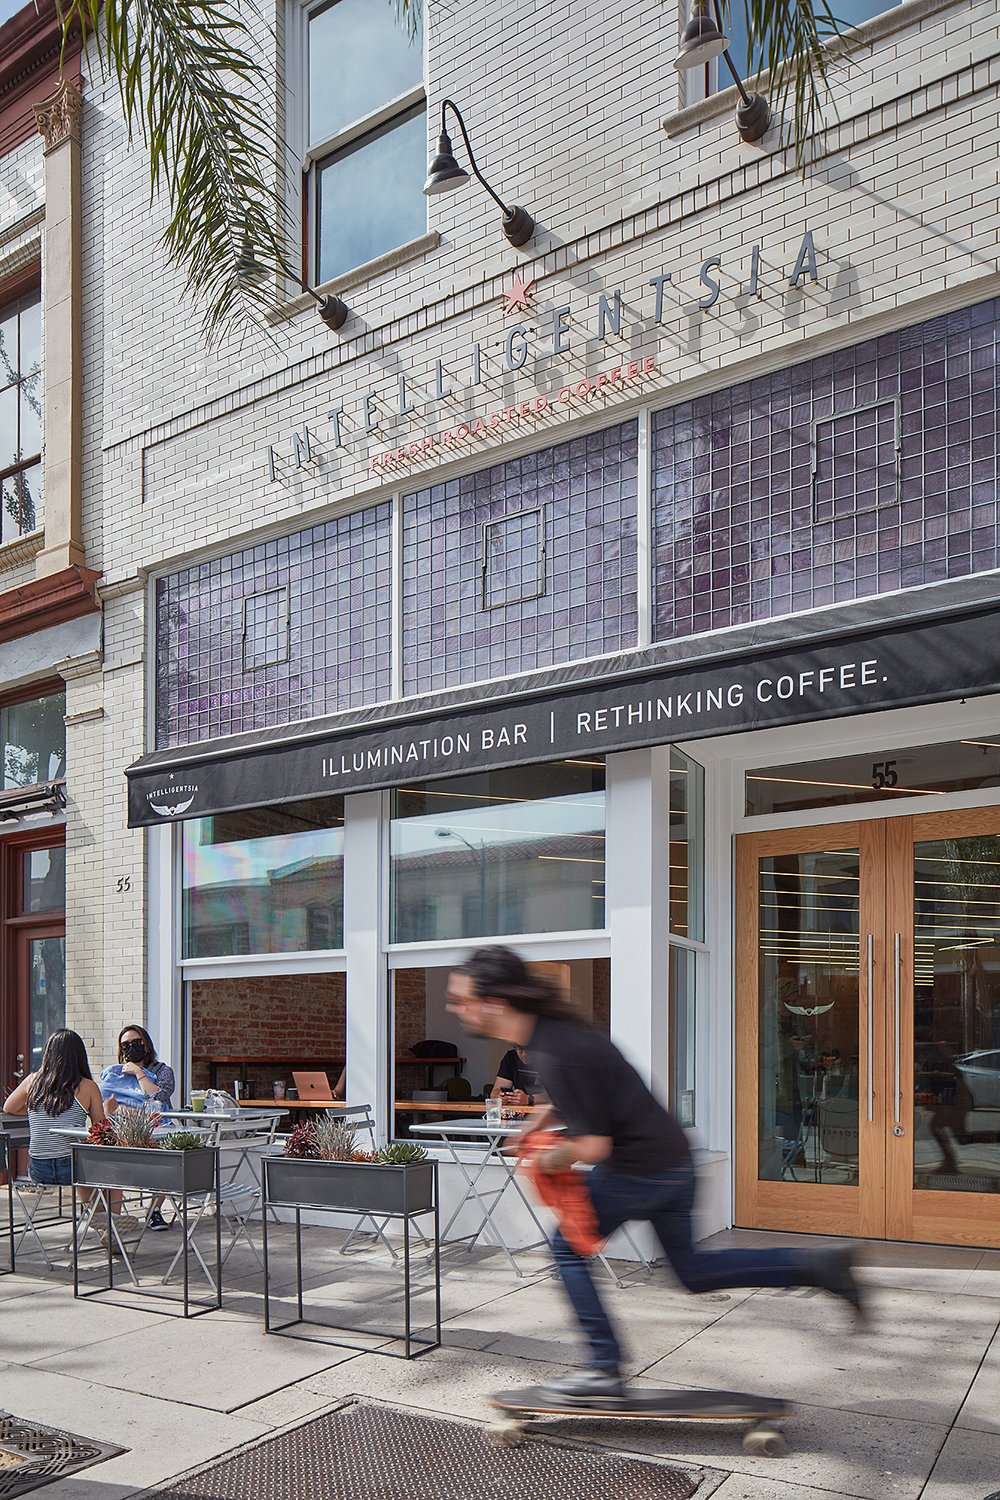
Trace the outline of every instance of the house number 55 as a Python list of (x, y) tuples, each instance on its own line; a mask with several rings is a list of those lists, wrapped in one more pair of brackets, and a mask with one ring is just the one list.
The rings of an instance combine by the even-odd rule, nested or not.
[(898, 775), (896, 770), (897, 760), (887, 760), (885, 761), (872, 763), (872, 783), (873, 789), (878, 790), (897, 787), (898, 782)]
[(115, 888), (117, 893), (125, 893), (131, 891), (131, 877), (127, 875), (121, 876), (117, 879)]

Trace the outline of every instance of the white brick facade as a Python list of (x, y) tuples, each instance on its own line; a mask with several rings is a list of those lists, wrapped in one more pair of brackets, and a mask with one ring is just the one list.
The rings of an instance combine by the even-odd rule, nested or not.
[[(441, 243), (393, 270), (341, 290), (352, 316), (338, 338), (305, 302), (267, 335), (206, 350), (179, 271), (166, 267), (158, 243), (163, 209), (150, 206), (144, 152), (124, 139), (116, 92), (92, 63), (84, 107), (86, 412), (85, 546), (106, 598), (103, 667), (70, 682), (70, 757), (78, 787), (69, 825), (69, 1002), (72, 1021), (104, 1044), (144, 1003), (144, 834), (126, 830), (124, 767), (147, 748), (151, 680), (146, 578), (167, 565), (262, 538), (415, 486), (416, 476), (457, 472), (770, 370), (1000, 293), (996, 248), (1000, 217), (1000, 24), (995, 4), (908, 2), (870, 26), (832, 73), (834, 98), (823, 107), (830, 124), (805, 175), (771, 137), (756, 147), (738, 143), (728, 101), (710, 101), (681, 115), (671, 138), (660, 123), (680, 107), (674, 10), (651, 0), (611, 8), (595, 0), (429, 3), (427, 25), (428, 135), (435, 137), (441, 97), (453, 96), (464, 110), (480, 163), (508, 200), (525, 205), (539, 221), (534, 241), (517, 253), (502, 241), (496, 209), (476, 186), (429, 202), (428, 225)], [(534, 282), (530, 314), (505, 318), (501, 303), (515, 273)], [(597, 340), (598, 299), (622, 291), (621, 335)], [(503, 342), (520, 320), (531, 349), (523, 370), (507, 369)], [(818, 277), (789, 282), (807, 232), (814, 237)], [(373, 473), (372, 458), (427, 439), (436, 445)], [(290, 437), (308, 426), (315, 462), (294, 468)], [(552, 354), (554, 313), (568, 306), (566, 354)], [(706, 309), (702, 263), (717, 258), (718, 299)], [(557, 397), (601, 372), (609, 376), (598, 395)], [(759, 296), (747, 292), (754, 245), (760, 246)], [(372, 391), (380, 429), (364, 433), (365, 399)], [(450, 443), (441, 438), (480, 417), (488, 425)], [(395, 415), (401, 374), (415, 412)], [(658, 324), (653, 279), (667, 274)], [(472, 385), (474, 345), (481, 346), (481, 384)], [(449, 398), (433, 399), (438, 360)], [(269, 481), (268, 448), (277, 450), (276, 482)], [(340, 448), (329, 412), (342, 410)]]

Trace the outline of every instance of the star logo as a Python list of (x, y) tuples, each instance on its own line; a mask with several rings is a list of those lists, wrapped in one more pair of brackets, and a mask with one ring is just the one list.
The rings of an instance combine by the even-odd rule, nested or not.
[(525, 280), (522, 276), (518, 276), (513, 279), (510, 289), (503, 294), (505, 299), (504, 315), (518, 310), (529, 311), (529, 299), (533, 287), (535, 283), (534, 279)]

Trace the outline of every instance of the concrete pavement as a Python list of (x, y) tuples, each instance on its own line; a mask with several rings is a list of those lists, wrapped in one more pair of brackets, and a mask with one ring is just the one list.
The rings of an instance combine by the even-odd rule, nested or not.
[[(664, 1269), (649, 1275), (619, 1262), (627, 1284), (620, 1290), (607, 1282), (607, 1299), (627, 1338), (629, 1375), (645, 1384), (736, 1388), (795, 1401), (786, 1458), (767, 1461), (742, 1454), (738, 1431), (711, 1425), (565, 1423), (552, 1431), (623, 1452), (669, 1457), (699, 1477), (698, 1500), (984, 1500), (1000, 1487), (1000, 1252), (870, 1243), (863, 1247), (875, 1318), (873, 1332), (855, 1335), (845, 1308), (819, 1292), (745, 1291), (695, 1298), (678, 1289)], [(245, 1443), (359, 1396), (469, 1421), (485, 1418), (482, 1398), (493, 1389), (535, 1382), (574, 1363), (577, 1345), (561, 1294), (541, 1256), (522, 1256), (525, 1278), (518, 1280), (495, 1253), (449, 1248), (444, 1257), (444, 1348), (411, 1363), (263, 1333), (260, 1271), (246, 1249), (235, 1251), (227, 1269), (224, 1309), (187, 1322), (165, 1316), (139, 1294), (123, 1289), (114, 1300), (74, 1300), (63, 1246), (66, 1233), (55, 1226), (42, 1232), (60, 1260), (44, 1275), (37, 1257), (21, 1256), (18, 1275), (0, 1278), (0, 1407), (19, 1415), (127, 1447), (130, 1451), (44, 1488), (45, 1500), (125, 1500)], [(377, 1247), (345, 1257), (337, 1253), (342, 1236), (316, 1228), (305, 1232), (308, 1299), (322, 1315), (384, 1329), (399, 1323), (402, 1278)], [(143, 1275), (155, 1272), (173, 1235), (147, 1236), (139, 1253)], [(288, 1232), (278, 1229), (279, 1276), (291, 1276)], [(711, 1243), (757, 1243), (771, 1237), (735, 1231)], [(431, 1310), (425, 1271), (417, 1309)], [(371, 1334), (371, 1347), (386, 1346), (384, 1334)]]

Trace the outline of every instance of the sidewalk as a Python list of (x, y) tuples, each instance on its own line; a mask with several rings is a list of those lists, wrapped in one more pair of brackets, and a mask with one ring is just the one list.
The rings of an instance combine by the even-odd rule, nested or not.
[[(854, 1336), (845, 1308), (819, 1292), (738, 1292), (696, 1298), (676, 1289), (665, 1270), (648, 1275), (620, 1263), (628, 1283), (621, 1291), (607, 1283), (608, 1302), (628, 1338), (630, 1375), (644, 1384), (732, 1388), (785, 1397), (798, 1405), (788, 1425), (788, 1456), (772, 1461), (743, 1455), (738, 1429), (709, 1425), (561, 1423), (554, 1433), (632, 1453), (669, 1457), (701, 1478), (696, 1499), (737, 1500), (984, 1500), (1000, 1487), (1000, 1252), (871, 1243), (863, 1247), (875, 1321), (873, 1333)], [(408, 1364), (376, 1353), (357, 1353), (263, 1333), (259, 1272), (246, 1251), (227, 1266), (225, 1309), (188, 1322), (154, 1313), (134, 1293), (120, 1293), (119, 1305), (74, 1299), (64, 1265), (49, 1275), (0, 1277), (0, 1407), (17, 1415), (127, 1447), (130, 1451), (36, 1492), (47, 1500), (124, 1500), (242, 1444), (309, 1418), (354, 1395), (475, 1422), (485, 1419), (482, 1397), (499, 1388), (531, 1383), (566, 1369), (577, 1348), (560, 1292), (539, 1257), (522, 1257), (528, 1275), (519, 1282), (493, 1253), (473, 1256), (454, 1248), (444, 1255), (445, 1348)], [(306, 1253), (308, 1296), (359, 1321), (368, 1312), (387, 1323), (398, 1316), (399, 1277), (379, 1250), (342, 1258), (333, 1235), (312, 1230)], [(718, 1246), (782, 1238), (735, 1232), (714, 1238)]]

